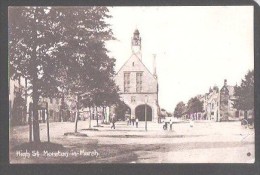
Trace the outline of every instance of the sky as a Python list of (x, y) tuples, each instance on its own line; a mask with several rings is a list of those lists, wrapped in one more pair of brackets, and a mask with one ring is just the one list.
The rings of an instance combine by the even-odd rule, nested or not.
[(109, 54), (116, 59), (116, 71), (118, 71), (123, 64), (131, 55), (131, 38), (135, 29), (139, 30), (142, 41), (142, 61), (152, 73), (153, 63), (153, 54), (156, 54), (156, 61), (159, 86), (159, 102), (160, 106), (170, 112), (173, 112), (177, 103), (181, 101), (187, 102), (191, 97), (208, 92), (210, 86), (217, 85), (220, 89), (223, 85), (224, 79), (227, 79), (228, 85), (240, 84), (241, 80), (248, 71), (253, 69), (254, 65), (253, 34), (253, 7), (249, 6), (227, 6), (197, 7), (187, 6), (168, 7), (109, 7), (112, 18), (106, 21), (111, 25), (116, 40), (107, 42)]

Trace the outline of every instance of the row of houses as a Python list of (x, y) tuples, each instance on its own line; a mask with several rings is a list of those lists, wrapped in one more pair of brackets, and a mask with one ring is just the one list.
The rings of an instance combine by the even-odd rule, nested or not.
[(253, 111), (247, 111), (247, 112), (240, 110), (238, 110), (233, 107), (234, 101), (236, 98), (234, 94), (235, 93), (234, 88), (235, 87), (227, 84), (227, 80), (225, 79), (222, 87), (220, 90), (216, 85), (212, 88), (210, 87), (208, 92), (202, 95), (198, 95), (197, 97), (202, 103), (203, 101), (203, 111), (198, 113), (193, 114), (189, 114), (192, 116), (189, 116), (185, 115), (184, 118), (192, 118), (196, 120), (201, 120), (199, 119), (208, 120), (213, 120), (217, 122), (221, 121), (234, 120), (240, 120), (248, 116), (252, 116)]
[[(32, 104), (32, 98), (28, 95), (29, 91), (27, 90), (27, 86), (28, 82), (24, 77), (20, 77), (16, 80), (10, 79), (9, 82), (9, 115), (10, 123), (13, 125), (19, 125), (28, 123), (29, 113), (29, 106), (31, 102)], [(41, 98), (40, 101), (44, 101), (48, 102), (49, 110), (50, 121), (59, 121), (60, 111), (60, 106), (61, 102), (60, 98)], [(45, 120), (44, 116), (46, 116), (40, 109), (39, 112), (39, 118), (40, 122)]]
[[(20, 125), (28, 123), (29, 115), (29, 107), (32, 102), (32, 98), (28, 95), (29, 91), (27, 89), (27, 83), (28, 83), (26, 79), (22, 77), (18, 78), (20, 79), (15, 80), (9, 79), (9, 117), (11, 125)], [(62, 98), (40, 98), (38, 103), (44, 102), (48, 102), (48, 110), (43, 110), (39, 107), (38, 113), (38, 117), (40, 122), (45, 122), (47, 115), (47, 111), (48, 113), (50, 122), (74, 121), (77, 112), (76, 105), (76, 97), (72, 95), (66, 95), (63, 103)], [(108, 118), (109, 108), (104, 108), (106, 109), (100, 108), (95, 109), (93, 108), (89, 109), (88, 107), (84, 109), (80, 109), (80, 119), (85, 120), (90, 118), (95, 119), (98, 117), (100, 120), (108, 122)], [(64, 104), (66, 107), (62, 108), (62, 104)]]

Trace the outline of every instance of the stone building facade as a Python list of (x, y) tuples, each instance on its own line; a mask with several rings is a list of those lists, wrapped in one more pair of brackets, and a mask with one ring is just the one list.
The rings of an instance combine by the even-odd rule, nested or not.
[(205, 107), (205, 115), (207, 120), (213, 120), (218, 121), (219, 111), (219, 90), (217, 86), (216, 86), (212, 89), (210, 88), (209, 92), (205, 94), (205, 103), (204, 101), (205, 105), (204, 105)]
[(243, 117), (243, 111), (239, 111), (234, 108), (233, 105), (235, 97), (234, 94), (234, 86), (227, 85), (227, 81), (225, 78), (224, 83), (224, 84), (220, 90), (219, 90), (217, 86), (214, 86), (213, 89), (210, 88), (209, 92), (205, 94), (205, 100), (204, 102), (206, 119), (210, 120), (219, 121), (223, 121), (228, 120), (232, 118), (235, 119), (239, 119), (240, 116)]
[(238, 115), (236, 115), (236, 111), (238, 111), (234, 108), (233, 107), (233, 100), (235, 99), (234, 94), (234, 86), (231, 86), (227, 85), (227, 80), (224, 80), (224, 86), (221, 88), (220, 93), (220, 98), (219, 96), (220, 103), (220, 107), (219, 105), (220, 111), (220, 119), (223, 120), (228, 120), (229, 117), (238, 117)]
[[(136, 29), (133, 34), (132, 41), (132, 54), (130, 57), (120, 69), (117, 73), (115, 77), (115, 82), (119, 87), (120, 91), (120, 95), (122, 99), (128, 107), (128, 110), (132, 119), (137, 117), (141, 121), (145, 121), (145, 108), (146, 110), (147, 121), (156, 121), (158, 118), (157, 114), (158, 108), (158, 83), (155, 63), (154, 66), (153, 75), (142, 62), (141, 41), (140, 32)], [(155, 62), (155, 57), (153, 61)]]
[(20, 79), (14, 80), (10, 78), (9, 81), (9, 115), (10, 123), (13, 125), (18, 125), (25, 124), (26, 122), (26, 114), (27, 104), (25, 92), (26, 92), (25, 89), (24, 78), (20, 77), (18, 78)]
[[(28, 123), (29, 115), (29, 106), (33, 101), (30, 95), (28, 95), (27, 84), (30, 82), (21, 76), (17, 80), (9, 79), (9, 114), (10, 122), (15, 125), (27, 124)], [(60, 111), (61, 99), (59, 98), (44, 98), (40, 97), (39, 102), (48, 102), (49, 118), (50, 122), (55, 121), (60, 121)], [(46, 119), (47, 114), (43, 115), (42, 111), (40, 109), (38, 112), (38, 117), (40, 122), (45, 121)]]

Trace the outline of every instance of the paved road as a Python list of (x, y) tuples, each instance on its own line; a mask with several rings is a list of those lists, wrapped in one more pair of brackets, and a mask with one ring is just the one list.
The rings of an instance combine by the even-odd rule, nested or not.
[[(173, 131), (164, 131), (161, 124), (148, 122), (148, 131), (144, 131), (144, 122), (139, 122), (139, 128), (132, 126), (127, 126), (125, 122), (116, 122), (116, 129), (110, 129), (110, 125), (101, 125), (104, 127), (97, 127), (98, 131), (93, 131), (87, 130), (89, 125), (88, 121), (79, 121), (78, 128), (79, 133), (87, 134), (87, 137), (75, 136), (64, 136), (64, 133), (74, 131), (74, 123), (67, 122), (59, 123), (51, 123), (50, 126), (51, 141), (57, 143), (62, 144), (65, 148), (64, 152), (79, 152), (83, 155), (76, 156), (60, 157), (52, 157), (26, 158), (20, 157), (15, 154), (17, 150), (10, 151), (11, 162), (18, 163), (114, 163), (118, 162), (123, 163), (253, 163), (255, 154), (254, 147), (254, 130), (242, 128), (239, 122), (226, 122), (218, 123), (206, 121), (199, 122), (195, 122), (194, 127), (190, 127), (189, 123), (182, 123), (174, 124)], [(28, 140), (28, 126), (16, 127), (10, 130), (10, 142), (11, 148)], [(46, 128), (45, 124), (41, 124), (41, 140), (46, 142)], [(95, 156), (89, 156), (88, 152), (96, 152)], [(93, 120), (92, 127), (96, 124)]]

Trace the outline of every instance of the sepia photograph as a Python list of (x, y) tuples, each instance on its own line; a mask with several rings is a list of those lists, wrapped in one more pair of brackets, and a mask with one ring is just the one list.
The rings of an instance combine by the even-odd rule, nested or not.
[(9, 112), (9, 164), (100, 164), (121, 163), (132, 164), (155, 163), (235, 163), (251, 164), (255, 163), (254, 62), (254, 6), (241, 6), (8, 6), (8, 66)]

